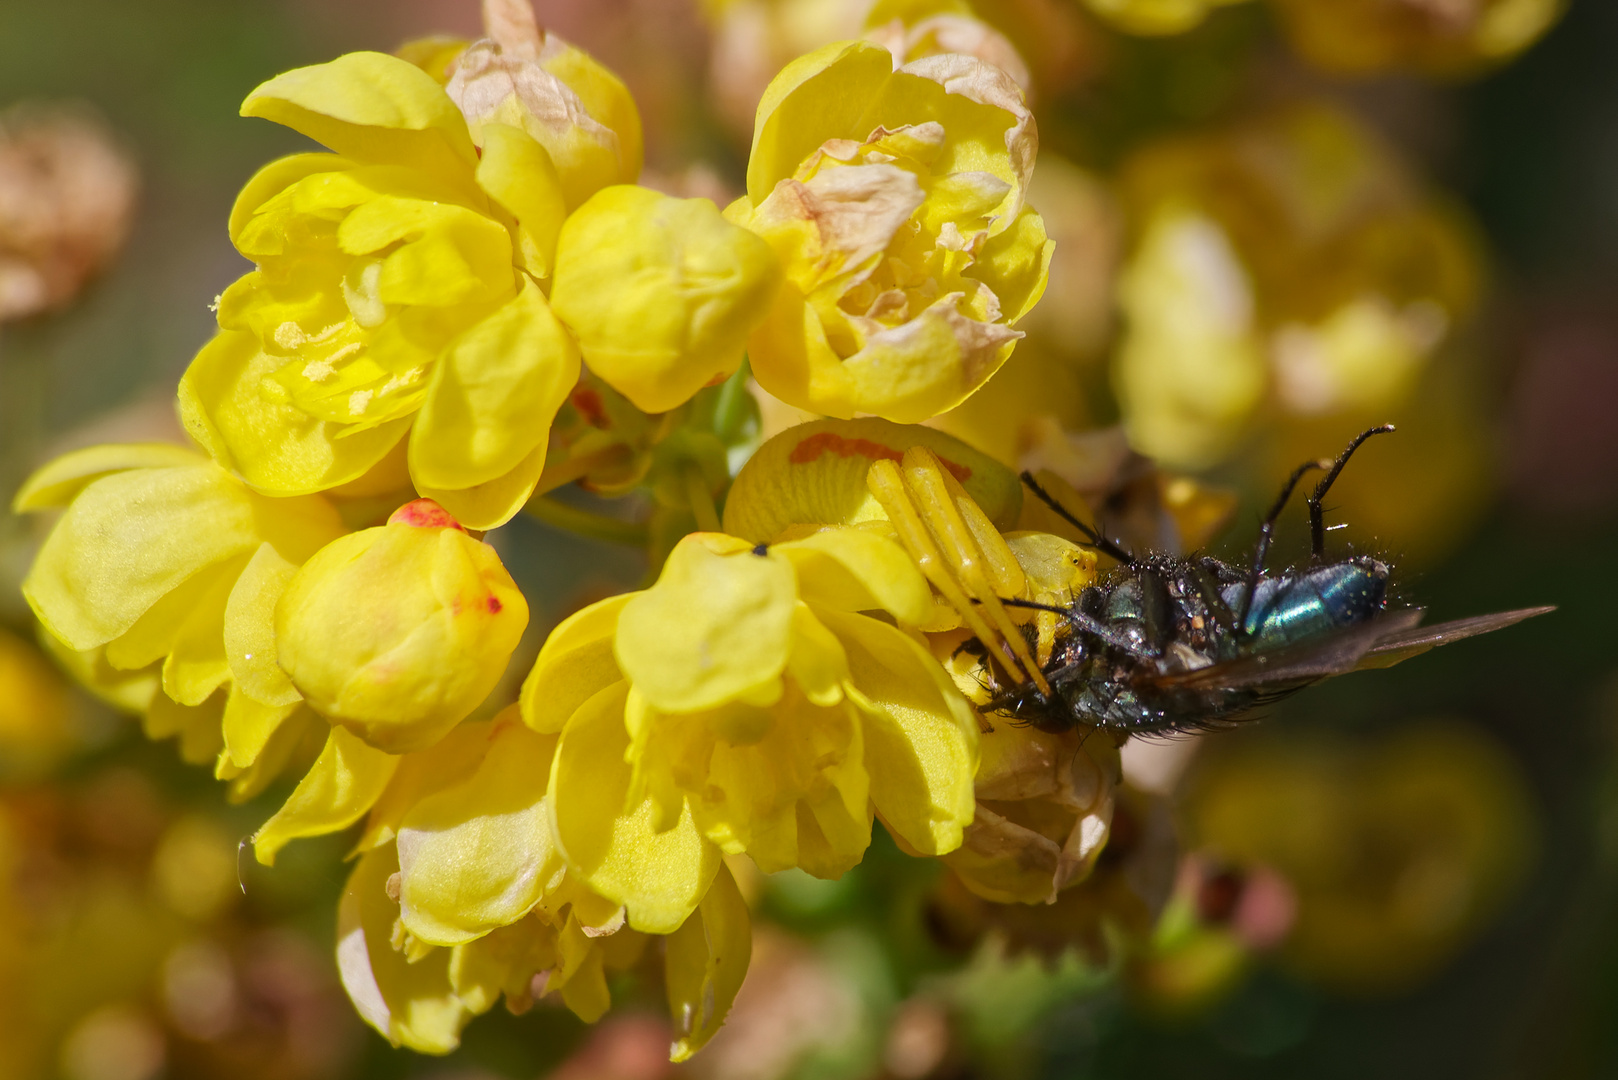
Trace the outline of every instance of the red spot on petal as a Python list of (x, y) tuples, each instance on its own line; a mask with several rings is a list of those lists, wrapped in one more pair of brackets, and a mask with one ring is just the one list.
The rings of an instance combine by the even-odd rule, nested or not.
[(492, 614), (497, 614), (503, 610), (503, 605), (499, 599), (491, 595), (487, 600), (487, 609)]
[(389, 516), (388, 523), (427, 528), (452, 528), (465, 532), (464, 528), (446, 510), (433, 500), (424, 498), (415, 500), (400, 507)]
[[(795, 447), (789, 457), (791, 464), (809, 464), (829, 452), (844, 458), (859, 456), (870, 460), (902, 461), (903, 451), (868, 439), (844, 437), (833, 432), (820, 432), (805, 439)], [(973, 474), (970, 468), (937, 455), (944, 466), (958, 481), (964, 482)]]

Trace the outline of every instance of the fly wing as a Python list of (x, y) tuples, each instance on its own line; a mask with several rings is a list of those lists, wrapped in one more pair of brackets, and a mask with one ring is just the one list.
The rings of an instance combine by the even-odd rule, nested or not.
[(1376, 642), (1357, 664), (1358, 669), (1385, 668), (1444, 644), (1511, 626), (1526, 619), (1554, 611), (1555, 606), (1541, 606), (1455, 620), (1428, 627), (1413, 627), (1390, 633)]
[(1280, 690), (1356, 670), (1368, 654), (1383, 641), (1405, 634), (1417, 626), (1422, 616), (1422, 609), (1401, 609), (1293, 646), (1245, 656), (1187, 672), (1155, 677), (1152, 681), (1161, 689), (1205, 691), (1271, 688)]

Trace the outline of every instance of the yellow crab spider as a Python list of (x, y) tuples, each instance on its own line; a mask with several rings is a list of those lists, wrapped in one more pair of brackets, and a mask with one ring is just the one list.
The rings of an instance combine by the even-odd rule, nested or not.
[(988, 650), (1016, 685), (1030, 681), (1045, 695), (1051, 688), (1017, 623), (1001, 602), (1001, 597), (1024, 597), (1028, 581), (1010, 546), (982, 510), (931, 450), (915, 445), (904, 452), (902, 461), (876, 460), (867, 471), (867, 487), (885, 511), (897, 535), (926, 578)]

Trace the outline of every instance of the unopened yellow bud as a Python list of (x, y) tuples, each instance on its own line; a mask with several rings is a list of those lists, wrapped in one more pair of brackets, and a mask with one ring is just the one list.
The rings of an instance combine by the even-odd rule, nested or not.
[(658, 413), (677, 407), (710, 382), (732, 374), (741, 364), (746, 337), (766, 316), (782, 275), (771, 247), (756, 235), (725, 220), (713, 203), (705, 199), (677, 199), (643, 187), (622, 184), (598, 192), (565, 222), (559, 238), (552, 307), (578, 338), (584, 360), (596, 374), (645, 412)]
[(528, 606), (492, 548), (470, 536), (437, 504), (424, 498), (401, 507), (385, 525), (346, 536), (320, 550), (294, 577), (278, 605), (276, 622), (280, 664), (312, 706), (335, 723), (345, 726), (370, 745), (394, 754), (428, 747), (474, 710), (493, 688), (527, 624)]

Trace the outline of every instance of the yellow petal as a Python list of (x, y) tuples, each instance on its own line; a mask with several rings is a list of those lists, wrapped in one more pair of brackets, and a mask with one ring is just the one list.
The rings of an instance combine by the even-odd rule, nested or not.
[[(304, 153), (279, 159), (260, 169), (242, 189), (233, 205), (229, 221), (229, 234), (240, 251), (245, 228), (262, 206), (272, 198), (303, 179), (321, 172), (334, 172), (351, 168), (353, 163), (337, 155), (320, 153)], [(285, 248), (286, 236), (282, 230), (265, 230), (254, 237), (261, 243), (249, 243), (243, 253), (249, 257), (281, 254)]]
[(278, 371), (284, 361), (261, 352), (253, 333), (222, 330), (198, 353), (180, 381), (179, 396), (181, 415), (189, 434), (222, 465), (236, 471), (255, 489), (274, 495), (304, 494), (336, 487), (358, 479), (389, 454), (411, 424), (405, 416), (370, 428), (349, 431), (342, 425), (316, 419), (299, 408), (267, 399), (260, 390), (265, 380)]
[(835, 705), (843, 699), (842, 685), (848, 674), (846, 656), (835, 636), (818, 621), (809, 605), (800, 601), (795, 608), (791, 651), (788, 662), (788, 671), (811, 703), (824, 707)]
[(788, 656), (797, 586), (791, 565), (783, 556), (755, 553), (739, 542), (732, 554), (717, 554), (695, 537), (687, 537), (672, 552), (656, 585), (626, 602), (618, 623), (615, 651), (621, 669), (651, 706), (666, 711), (692, 711), (714, 707), (769, 685), (783, 672)]
[[(572, 339), (553, 314), (538, 286), (526, 277), (519, 295), (457, 338), (435, 364), (426, 399), (410, 434), (410, 471), (418, 486), (440, 489), (463, 489), (486, 483), (510, 472), (546, 443), (551, 420), (578, 380), (580, 360)], [(487, 528), (503, 524), (504, 520), (472, 527)]]
[(976, 257), (969, 276), (987, 284), (999, 301), (1001, 316), (1007, 324), (1014, 325), (1038, 303), (1045, 291), (1056, 244), (1048, 236), (1043, 218), (1034, 209), (1025, 206), (1006, 229), (989, 237)]
[(232, 577), (222, 574), (184, 618), (163, 668), (163, 686), (165, 693), (176, 701), (188, 705), (200, 705), (232, 675), (223, 640), (224, 612), (234, 581)]
[(92, 482), (80, 493), (47, 538), (23, 586), (24, 595), (53, 634), (75, 649), (91, 649), (124, 633), (157, 601), (202, 569), (257, 548), (258, 540), (253, 510), (247, 492), (214, 465), (205, 464), (114, 473)]
[(516, 219), (521, 266), (536, 278), (548, 279), (554, 266), (557, 237), (567, 211), (558, 173), (544, 147), (519, 128), (508, 124), (492, 122), (484, 124), (481, 133), (483, 144), (476, 175), (479, 186)]
[(721, 864), (718, 849), (698, 833), (687, 808), (675, 827), (659, 834), (652, 827), (653, 806), (649, 798), (635, 807), (625, 807), (631, 774), (623, 759), (629, 743), (623, 717), (628, 685), (620, 683), (596, 694), (575, 713), (562, 736), (552, 768), (549, 800), (553, 831), (571, 870), (594, 891), (626, 908), (629, 925), (640, 931), (666, 934), (677, 928), (697, 906)]
[(107, 662), (104, 648), (76, 651), (42, 627), (38, 637), (42, 646), (68, 672), (96, 697), (115, 708), (128, 713), (144, 713), (151, 703), (154, 694), (160, 693), (160, 672), (154, 667), (132, 672), (117, 669)]
[(263, 543), (254, 554), (235, 582), (224, 610), (223, 641), (235, 683), (246, 695), (268, 706), (284, 706), (301, 701), (302, 697), (278, 663), (274, 626), (275, 605), (298, 568), (268, 543)]
[(1021, 484), (1013, 471), (954, 438), (928, 427), (898, 425), (875, 417), (849, 421), (825, 420), (794, 426), (767, 441), (740, 471), (725, 504), (725, 531), (755, 542), (771, 542), (793, 525), (843, 525), (887, 518), (866, 484), (866, 474), (874, 460), (901, 461), (906, 448), (919, 445), (932, 450), (1001, 531), (1014, 528), (1022, 502)]
[(960, 846), (963, 828), (974, 818), (973, 778), (978, 764), (978, 730), (975, 713), (928, 650), (896, 628), (864, 616), (822, 611), (822, 618), (847, 647), (854, 686), (859, 690), (850, 697), (865, 708), (865, 763), (870, 775), (871, 798), (883, 820), (913, 848), (925, 854), (941, 854)]
[(452, 990), (448, 972), (451, 951), (439, 949), (412, 964), (390, 944), (399, 906), (387, 896), (387, 880), (398, 869), (394, 850), (389, 847), (370, 852), (359, 861), (348, 881), (338, 908), (337, 964), (343, 985), (360, 1016), (395, 1046), (404, 1045), (423, 1053), (445, 1054), (459, 1046), (459, 1033), (473, 1014)]
[(721, 1026), (746, 974), (751, 954), (751, 926), (747, 907), (728, 868), (721, 869), (698, 909), (666, 942), (665, 977), (667, 999), (676, 1038), (671, 1048), (670, 1061), (683, 1062), (703, 1047)]
[(861, 124), (873, 97), (891, 77), (894, 57), (883, 47), (867, 42), (839, 42), (825, 46), (791, 62), (774, 77), (760, 101), (747, 175), (747, 194), (755, 205), (763, 201), (781, 180), (792, 176), (803, 160), (819, 149), (827, 137), (866, 138), (874, 124)]
[(299, 707), (299, 700), (280, 705), (269, 705), (256, 700), (241, 690), (238, 684), (231, 686), (221, 723), (226, 756), (232, 765), (241, 769), (251, 766), (283, 725)]
[(396, 839), (402, 875), (400, 899), (403, 926), (419, 940), (438, 945), (458, 945), (519, 919), (538, 902), (551, 879), (562, 867), (551, 838), (544, 794), (557, 737), (536, 734), (512, 717), (498, 724), (483, 762), (473, 775), (418, 802), (403, 819)]
[(495, 729), (493, 722), (469, 722), (457, 726), (429, 749), (404, 755), (382, 794), (373, 805), (355, 851), (362, 852), (392, 841), (404, 817), (417, 803), (439, 791), (461, 783), (475, 772), (483, 760)]
[(71, 452), (53, 460), (32, 474), (17, 491), (11, 507), (16, 514), (68, 505), (85, 486), (107, 474), (135, 469), (202, 464), (204, 458), (191, 449), (167, 443), (101, 445)]
[(1021, 333), (999, 323), (973, 319), (958, 310), (958, 295), (950, 293), (907, 322), (869, 335), (863, 348), (843, 361), (858, 408), (900, 423), (918, 423), (957, 406), (1001, 367)]
[(415, 166), (440, 175), (452, 175), (459, 166), (469, 174), (477, 159), (461, 113), (434, 79), (406, 60), (372, 51), (346, 54), (332, 61), (283, 73), (256, 88), (243, 103), (240, 115), (262, 117), (289, 127), (356, 161)]
[(559, 235), (552, 301), (557, 313), (578, 338), (584, 359), (593, 372), (645, 412), (660, 413), (681, 405), (703, 387), (734, 372), (741, 363), (746, 337), (765, 315), (779, 281), (780, 269), (769, 246), (758, 236), (725, 220), (707, 199), (677, 199), (646, 188), (622, 184), (599, 191), (568, 218)]
[(524, 41), (485, 40), (475, 43), (462, 54), (446, 90), (468, 120), (476, 139), (482, 141), (482, 130), (492, 122), (517, 126), (543, 146), (556, 168), (567, 209), (572, 211), (603, 186), (634, 181), (641, 166), (642, 147), (639, 115), (625, 85), (591, 57), (552, 34), (540, 35), (537, 30)]
[[(227, 801), (233, 805), (244, 803), (262, 792), (296, 761), (306, 762), (314, 758), (330, 730), (324, 721), (309, 710), (293, 707), (273, 729), (249, 765), (241, 768), (232, 762), (229, 748), (222, 749), (215, 763), (215, 778), (229, 781)], [(226, 706), (228, 722), (231, 704), (240, 697), (233, 690)], [(228, 725), (225, 736), (231, 737)]]
[(611, 1004), (610, 992), (605, 979), (603, 950), (583, 930), (576, 920), (570, 918), (560, 940), (564, 956), (563, 972), (565, 979), (559, 987), (562, 1000), (573, 1013), (587, 1023), (594, 1023), (607, 1012)]
[(179, 736), (181, 759), (190, 764), (204, 764), (216, 756), (221, 746), (220, 723), (226, 695), (217, 693), (199, 706), (188, 706), (175, 702), (164, 693), (154, 693), (142, 724), (145, 735), (154, 741)]
[(436, 501), (466, 528), (485, 531), (496, 528), (510, 520), (528, 503), (543, 472), (547, 453), (547, 445), (542, 441), (509, 472), (481, 484), (459, 489), (436, 488), (421, 482), (415, 485), (420, 496)]
[(532, 998), (530, 991), (534, 975), (554, 969), (559, 962), (556, 928), (538, 918), (526, 918), (512, 925), (495, 930), (481, 938), (452, 949), (449, 976), (456, 993), (472, 1011), (480, 1013), (493, 1006), (503, 992), (513, 1010)]
[(520, 702), (524, 721), (537, 732), (559, 733), (575, 710), (596, 693), (623, 678), (613, 653), (613, 640), (622, 610), (634, 594), (623, 594), (595, 603), (575, 613), (551, 631), (522, 688)]
[(278, 850), (293, 839), (327, 834), (347, 827), (368, 811), (396, 770), (400, 758), (371, 748), (342, 728), (333, 728), (322, 753), (280, 809), (252, 836), (257, 859), (265, 865), (272, 865)]
[(177, 585), (146, 610), (130, 629), (107, 644), (104, 656), (113, 667), (129, 670), (138, 669), (162, 660), (173, 650), (185, 624), (221, 581), (235, 578), (243, 561), (238, 557), (205, 567)]
[(912, 559), (898, 543), (886, 537), (862, 529), (842, 528), (823, 530), (802, 538), (777, 544), (771, 548), (791, 561), (797, 574), (800, 594), (805, 601), (848, 611), (886, 610), (902, 623), (919, 626), (931, 617), (934, 607), (931, 590)]

